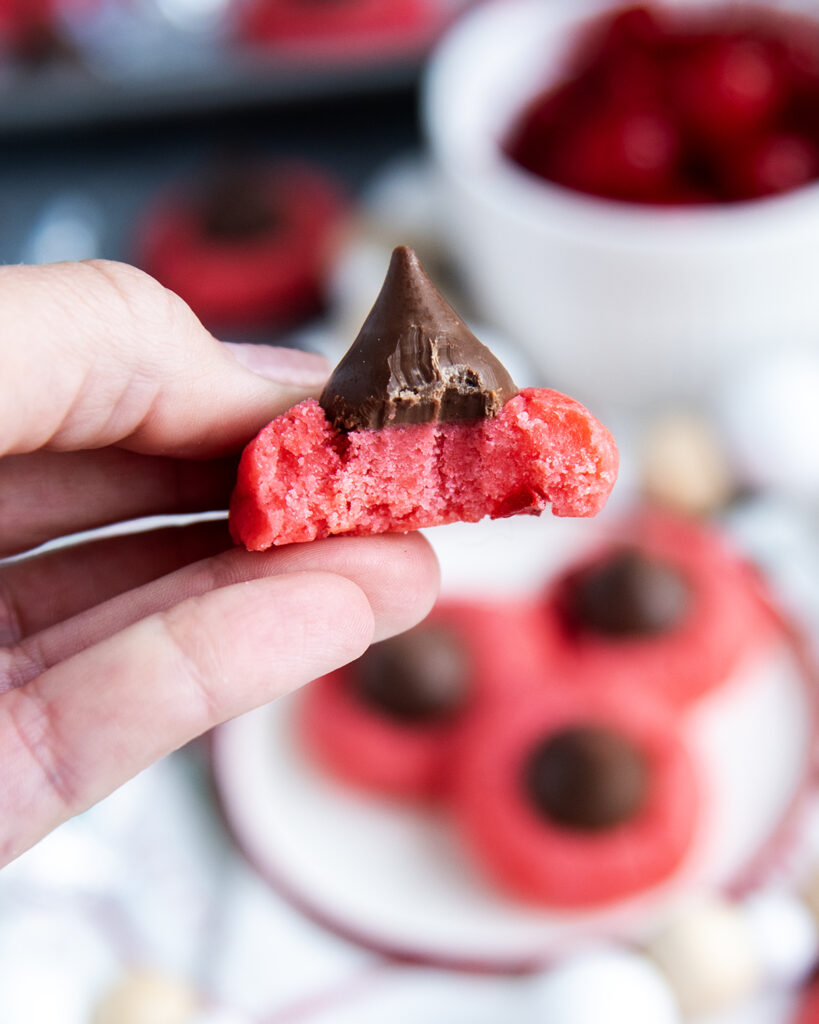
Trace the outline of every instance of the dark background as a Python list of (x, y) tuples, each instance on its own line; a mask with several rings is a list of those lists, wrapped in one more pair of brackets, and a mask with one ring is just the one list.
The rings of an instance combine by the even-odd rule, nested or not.
[(132, 260), (132, 237), (142, 211), (163, 186), (189, 177), (194, 182), (212, 162), (226, 154), (279, 154), (305, 157), (327, 167), (352, 189), (358, 189), (387, 158), (420, 145), (417, 115), (417, 70), (405, 70), (395, 78), (335, 78), (333, 90), (301, 97), (295, 88), (279, 98), (251, 103), (189, 103), (189, 109), (170, 114), (129, 112), (118, 117), (74, 117), (69, 127), (39, 118), (27, 128), (0, 127), (0, 261), (7, 263), (20, 262), (33, 228), (50, 203), (63, 196), (88, 198), (99, 209), (102, 234), (102, 254), (105, 258)]

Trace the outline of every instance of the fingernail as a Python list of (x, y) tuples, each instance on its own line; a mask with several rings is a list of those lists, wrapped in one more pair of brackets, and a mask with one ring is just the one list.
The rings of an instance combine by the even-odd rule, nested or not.
[(317, 354), (290, 348), (257, 344), (224, 342), (225, 346), (239, 363), (256, 374), (280, 384), (308, 388), (318, 387), (326, 381), (329, 373), (329, 364), (323, 356)]

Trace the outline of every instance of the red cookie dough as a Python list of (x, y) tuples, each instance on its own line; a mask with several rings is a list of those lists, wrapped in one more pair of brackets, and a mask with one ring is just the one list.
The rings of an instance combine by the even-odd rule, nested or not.
[(390, 531), (403, 532), (445, 523), (541, 513), (550, 502), (556, 516), (593, 516), (603, 507), (617, 476), (618, 454), (610, 433), (579, 403), (553, 390), (527, 389), (507, 402), (496, 417), (471, 423), (427, 423), (343, 433), (333, 429), (319, 403), (309, 399), (270, 423), (243, 452), (229, 518), (234, 539), (252, 550), (336, 534), (369, 534)]
[(463, 654), (467, 677), (463, 704), (441, 721), (401, 721), (368, 704), (355, 691), (353, 680), (359, 664), (355, 662), (314, 682), (304, 691), (301, 723), (304, 742), (315, 759), (337, 778), (368, 791), (385, 796), (424, 800), (439, 797), (447, 787), (453, 739), (464, 727), (464, 723), (477, 716), (491, 714), (494, 706), (525, 687), (533, 665), (542, 665), (542, 648), (531, 604), (506, 603), (502, 604), (441, 602), (415, 633), (428, 626), (449, 630)]
[(355, 670), (348, 666), (311, 683), (304, 694), (302, 712), (302, 731), (305, 743), (312, 756), (332, 775), (350, 784), (379, 795), (415, 799), (428, 799), (440, 791), (452, 734), (450, 722), (437, 722), (420, 725), (396, 722), (368, 707), (357, 698), (350, 687), (350, 672)]
[[(574, 688), (586, 685), (605, 687), (621, 695), (635, 688), (647, 688), (678, 706), (692, 702), (726, 681), (742, 660), (768, 641), (774, 626), (759, 596), (754, 573), (716, 532), (694, 520), (652, 511), (636, 516), (612, 536), (611, 543), (589, 556), (581, 566), (574, 566), (551, 586), (545, 604), (550, 633), (554, 633), (556, 666)], [(584, 566), (592, 566), (622, 548), (633, 549), (677, 570), (690, 589), (688, 608), (677, 623), (652, 636), (610, 636), (569, 622), (564, 610), (567, 581)]]
[[(493, 717), (479, 722), (464, 735), (452, 763), (451, 811), (473, 856), (501, 888), (523, 900), (557, 908), (578, 909), (602, 905), (651, 888), (666, 879), (679, 867), (692, 843), (698, 822), (699, 787), (692, 760), (675, 728), (671, 713), (639, 693), (577, 690), (568, 679), (564, 685), (498, 708)], [(589, 831), (554, 823), (538, 812), (524, 786), (525, 765), (535, 747), (553, 734), (575, 727), (603, 728), (625, 737), (646, 760), (648, 783), (644, 798), (634, 815), (616, 826)]]
[[(209, 327), (235, 329), (284, 326), (315, 312), (320, 304), (324, 270), (334, 238), (348, 207), (339, 185), (322, 170), (302, 163), (281, 162), (265, 168), (240, 168), (215, 182), (218, 197), (192, 189), (165, 196), (148, 212), (138, 245), (138, 261), (142, 267), (185, 300)], [(255, 231), (252, 222), (245, 231), (219, 235), (207, 229), (208, 204), (226, 198), (230, 201), (230, 184), (237, 193), (235, 202), (248, 202), (246, 193), (252, 190), (255, 204), (270, 224)]]

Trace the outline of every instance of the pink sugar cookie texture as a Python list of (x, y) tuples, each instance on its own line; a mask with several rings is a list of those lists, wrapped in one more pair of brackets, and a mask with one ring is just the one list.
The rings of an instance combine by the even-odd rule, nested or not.
[(252, 551), (339, 534), (358, 535), (407, 531), (452, 522), (540, 513), (549, 505), (557, 516), (594, 516), (604, 505), (617, 476), (618, 454), (612, 435), (579, 403), (551, 389), (517, 389), (503, 366), (474, 336), (431, 283), (412, 250), (402, 246), (394, 251), (382, 291), (355, 341), (330, 378), (319, 401), (307, 399), (267, 425), (243, 452), (230, 511), (232, 537)]

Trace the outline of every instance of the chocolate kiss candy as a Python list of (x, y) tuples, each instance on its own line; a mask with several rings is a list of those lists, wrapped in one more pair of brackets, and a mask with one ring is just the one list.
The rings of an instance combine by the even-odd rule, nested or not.
[(564, 592), (564, 608), (572, 624), (577, 628), (611, 636), (627, 637), (658, 634), (673, 628), (685, 615), (691, 598), (690, 587), (678, 571), (671, 566), (632, 550), (624, 550), (595, 565), (581, 569), (567, 580)]
[(492, 417), (518, 392), (508, 372), (484, 345), (474, 336), (433, 285), (411, 248), (395, 248), (383, 287), (358, 336), (333, 373), (319, 399), (326, 415), (338, 430), (379, 429), (386, 426), (442, 421), (457, 422)]
[(610, 828), (629, 820), (641, 807), (647, 790), (648, 773), (644, 756), (622, 736), (605, 728), (583, 726), (568, 728), (551, 736), (534, 748), (525, 764), (524, 783), (527, 794), (539, 813), (558, 825), (585, 831), (595, 831)]
[(352, 666), (354, 691), (364, 703), (396, 720), (412, 723), (423, 723), (445, 719), (452, 716), (465, 701), (468, 683), (468, 667), (462, 648), (449, 631), (437, 626), (422, 625), (406, 633), (374, 645)]

